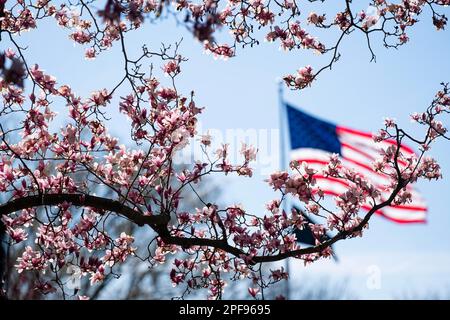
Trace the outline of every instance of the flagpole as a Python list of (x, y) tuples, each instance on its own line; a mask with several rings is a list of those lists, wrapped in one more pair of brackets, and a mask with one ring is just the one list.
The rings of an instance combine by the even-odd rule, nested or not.
[[(285, 130), (283, 130), (286, 123), (286, 109), (283, 97), (283, 82), (280, 80), (278, 83), (278, 92), (279, 114), (279, 126), (280, 148), (280, 170), (287, 171), (286, 151), (286, 147)], [(289, 277), (286, 281), (285, 286), (285, 297), (288, 301), (290, 298), (290, 284), (289, 284), (290, 273), (289, 258), (285, 258), (285, 271), (289, 276)], [(283, 210), (287, 211), (288, 207), (287, 204), (287, 198), (285, 198), (283, 202), (282, 209)]]

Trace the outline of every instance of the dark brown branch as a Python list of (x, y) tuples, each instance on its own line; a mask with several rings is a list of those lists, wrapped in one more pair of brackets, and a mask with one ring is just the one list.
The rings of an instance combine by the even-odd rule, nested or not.
[(169, 218), (162, 215), (146, 216), (118, 201), (110, 199), (95, 196), (79, 194), (45, 194), (41, 196), (38, 195), (28, 196), (12, 200), (4, 204), (0, 205), (0, 216), (12, 213), (24, 209), (32, 208), (40, 206), (47, 206), (58, 205), (67, 202), (75, 206), (91, 207), (94, 208), (114, 212), (123, 216), (140, 226), (146, 225), (153, 226), (157, 225), (161, 226), (167, 224)]
[[(255, 264), (260, 263), (273, 262), (282, 260), (291, 257), (301, 256), (306, 254), (319, 253), (339, 241), (351, 236), (357, 232), (361, 231), (368, 223), (373, 214), (377, 211), (387, 206), (391, 205), (395, 198), (402, 188), (406, 186), (407, 182), (399, 178), (397, 186), (392, 192), (389, 198), (381, 203), (374, 205), (359, 224), (348, 230), (340, 232), (330, 239), (318, 245), (277, 254), (264, 256), (265, 255), (256, 256), (251, 259), (251, 263)], [(241, 258), (247, 255), (245, 252), (231, 245), (225, 240), (202, 238), (186, 238), (170, 236), (168, 230), (166, 229), (157, 228), (155, 229), (166, 244), (175, 244), (185, 248), (193, 246), (207, 246), (223, 250), (237, 257)]]

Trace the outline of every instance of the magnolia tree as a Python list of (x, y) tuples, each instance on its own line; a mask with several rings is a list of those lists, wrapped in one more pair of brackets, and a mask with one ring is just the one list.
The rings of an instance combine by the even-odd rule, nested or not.
[[(266, 271), (265, 264), (291, 258), (310, 263), (332, 255), (331, 245), (341, 240), (362, 236), (373, 214), (384, 207), (412, 201), (406, 185), (421, 179), (437, 179), (441, 177), (439, 165), (425, 154), (437, 138), (449, 139), (439, 117), (450, 113), (449, 87), (444, 83), (424, 112), (412, 114), (412, 119), (423, 128), (421, 137), (408, 133), (388, 118), (384, 127), (373, 137), (383, 150), (374, 164), (374, 170), (392, 177), (391, 183), (380, 188), (372, 185), (362, 175), (342, 167), (337, 156), (332, 156), (321, 175), (344, 181), (348, 186), (346, 192), (334, 198), (334, 206), (324, 201), (324, 195), (314, 179), (317, 172), (304, 163), (291, 162), (289, 172), (275, 172), (267, 178), (268, 187), (274, 188), (274, 200), (267, 203), (265, 212), (249, 212), (242, 206), (221, 206), (199, 195), (203, 208), (183, 211), (183, 192), (194, 192), (207, 175), (238, 175), (244, 178), (252, 176), (251, 162), (256, 158), (256, 148), (243, 143), (241, 163), (230, 163), (228, 145), (211, 151), (211, 136), (196, 136), (197, 117), (204, 110), (195, 104), (193, 92), (185, 95), (177, 88), (176, 81), (186, 60), (178, 51), (178, 45), (153, 51), (144, 46), (139, 56), (131, 56), (127, 50), (126, 36), (148, 22), (156, 22), (162, 17), (172, 17), (188, 29), (207, 51), (218, 57), (232, 57), (242, 48), (259, 44), (261, 39), (278, 43), (286, 50), (311, 50), (329, 57), (329, 64), (316, 68), (306, 66), (283, 78), (287, 86), (297, 90), (307, 89), (318, 76), (338, 61), (342, 39), (360, 33), (366, 37), (368, 49), (375, 60), (372, 48), (373, 34), (381, 34), (384, 46), (397, 48), (408, 41), (408, 31), (423, 17), (431, 20), (437, 30), (444, 29), (447, 19), (444, 14), (450, 0), (402, 0), (342, 1), (338, 4), (329, 1), (215, 0), (194, 1), (124, 0), (92, 1), (0, 0), (0, 34), (2, 43), (8, 44), (1, 56), (0, 161), (0, 212), (6, 241), (11, 244), (22, 243), (15, 266), (18, 273), (34, 273), (41, 281), (36, 282), (35, 289), (47, 293), (59, 291), (63, 298), (87, 299), (86, 292), (68, 290), (73, 277), (67, 275), (68, 270), (77, 270), (77, 277), (89, 279), (91, 285), (97, 285), (116, 272), (125, 261), (134, 257), (150, 268), (167, 262), (168, 256), (177, 253), (168, 275), (174, 285), (183, 287), (183, 296), (197, 289), (204, 289), (210, 299), (221, 298), (228, 281), (249, 279), (248, 294), (255, 298), (263, 298), (266, 287), (289, 277), (283, 268)], [(84, 46), (86, 58), (93, 59), (113, 46), (121, 47), (123, 76), (114, 87), (94, 91), (90, 96), (82, 97), (72, 90), (70, 84), (59, 83), (27, 55), (26, 44), (21, 42), (22, 32), (39, 28), (40, 20), (52, 20), (70, 33), (69, 40)], [(316, 239), (315, 246), (301, 247), (291, 230), (304, 227), (307, 221), (298, 211), (286, 212), (281, 208), (288, 195), (304, 203), (306, 214), (317, 216), (318, 223), (310, 226)], [(118, 109), (131, 120), (129, 130), (134, 146), (127, 148), (108, 132), (106, 106)], [(181, 171), (172, 160), (189, 142), (200, 144), (206, 161), (199, 161)], [(144, 230), (145, 242), (143, 248), (136, 248), (134, 233), (110, 227), (116, 219), (125, 219)], [(337, 37), (331, 45), (323, 43), (314, 36), (315, 31), (328, 32)], [(406, 141), (418, 145), (419, 154), (404, 153), (401, 144)], [(156, 78), (155, 69), (162, 68), (171, 81), (168, 87)], [(63, 129), (54, 129), (56, 105), (65, 120)], [(220, 30), (230, 31), (231, 37), (219, 43)], [(116, 98), (119, 88), (129, 93)], [(370, 206), (369, 212), (361, 212), (361, 206)], [(324, 237), (325, 232), (331, 232), (332, 238)]]
[[(81, 278), (81, 269), (75, 266), (66, 268), (68, 279), (66, 287), (71, 293), (80, 291), (92, 299), (103, 298), (126, 299), (160, 299), (166, 297), (173, 297), (180, 294), (180, 288), (172, 287), (166, 276), (170, 270), (171, 262), (179, 255), (172, 255), (165, 265), (150, 269), (138, 259), (128, 259), (122, 263), (117, 265), (113, 273), (107, 274), (102, 282), (95, 286), (90, 285), (88, 277)], [(6, 272), (4, 276), (5, 282), (5, 290), (9, 299), (41, 299), (51, 292), (51, 298), (62, 298), (63, 294), (49, 286), (49, 290), (33, 290), (33, 286), (39, 283), (45, 283), (53, 279), (53, 273), (16, 272), (14, 266), (29, 242), (36, 240), (36, 234), (40, 224), (33, 224), (27, 229), (28, 239), (16, 245), (7, 253)], [(133, 235), (134, 241), (133, 245), (139, 250), (147, 250), (148, 242), (148, 230), (124, 219), (112, 219), (108, 226), (109, 232), (119, 233), (124, 232)], [(186, 211), (192, 210), (204, 204), (198, 199), (208, 193), (210, 199), (215, 194), (220, 194), (220, 190), (211, 183), (211, 179), (204, 179), (203, 183), (195, 189), (199, 197), (194, 192), (185, 192), (179, 208)], [(91, 190), (97, 193), (102, 192), (102, 196), (108, 197), (112, 194), (103, 192), (99, 189)], [(156, 243), (149, 248), (154, 251)], [(85, 258), (88, 257), (88, 251), (85, 251)], [(231, 293), (228, 288), (227, 293)]]

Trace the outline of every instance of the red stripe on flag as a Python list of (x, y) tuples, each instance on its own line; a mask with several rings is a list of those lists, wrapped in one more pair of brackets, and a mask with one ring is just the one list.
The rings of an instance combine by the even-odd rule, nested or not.
[[(336, 131), (338, 134), (341, 133), (347, 133), (366, 138), (373, 140), (373, 134), (366, 132), (361, 131), (348, 128), (339, 126), (336, 126)], [(408, 152), (412, 154), (414, 154), (414, 153), (413, 149), (406, 145), (402, 144), (401, 143), (401, 148)], [(388, 139), (383, 141), (389, 144), (396, 145), (397, 145), (397, 142), (391, 139)]]
[[(402, 205), (390, 205), (391, 208), (393, 208), (405, 210), (416, 211), (426, 212), (429, 210), (425, 207), (420, 206)], [(349, 183), (341, 179), (332, 177), (328, 177), (321, 175), (314, 175), (314, 177), (318, 180), (326, 180), (331, 181), (334, 183), (338, 183), (346, 187), (350, 187)], [(335, 193), (334, 194), (335, 196), (339, 196), (341, 194)], [(331, 191), (329, 190), (327, 189), (327, 191)]]
[[(412, 219), (408, 220), (402, 219), (398, 219), (385, 214), (382, 210), (377, 210), (375, 213), (389, 220), (394, 222), (403, 224), (416, 223), (426, 223), (426, 219)], [(335, 196), (340, 196), (336, 192), (328, 190), (322, 190), (326, 195)], [(368, 205), (363, 205), (361, 208), (367, 211), (371, 211), (372, 207)]]
[(342, 142), (341, 141), (341, 146), (352, 150), (364, 156), (370, 160), (375, 160), (375, 158), (367, 153), (361, 150), (360, 149), (346, 143)]
[(370, 171), (378, 175), (385, 176), (387, 175), (383, 175), (377, 172), (371, 167), (363, 163), (352, 159), (347, 157), (342, 157), (343, 159), (356, 165), (360, 167)]
[[(366, 165), (355, 160), (343, 157), (342, 156), (343, 159), (369, 171), (374, 174), (381, 177), (386, 178), (390, 178), (386, 175), (375, 171), (372, 168), (367, 165)], [(315, 164), (326, 165), (329, 163), (328, 161), (312, 159), (299, 159), (295, 161), (297, 161), (300, 163), (303, 161), (307, 163)], [(344, 165), (342, 167), (349, 169), (354, 169)]]
[[(341, 146), (344, 148), (346, 148), (351, 150), (367, 158), (369, 160), (367, 161), (373, 162), (375, 159), (376, 158), (366, 152), (362, 151), (361, 149), (349, 144), (342, 142), (341, 141)], [(397, 159), (397, 162), (401, 165), (406, 166), (408, 165), (407, 162), (401, 159)], [(366, 146), (378, 152), (379, 150), (370, 147), (370, 146)]]

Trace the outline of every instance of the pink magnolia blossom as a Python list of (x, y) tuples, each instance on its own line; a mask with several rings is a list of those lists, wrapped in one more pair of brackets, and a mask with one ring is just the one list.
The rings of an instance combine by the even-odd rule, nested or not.
[(248, 291), (250, 295), (254, 298), (256, 297), (260, 290), (258, 289), (260, 288), (248, 288)]

